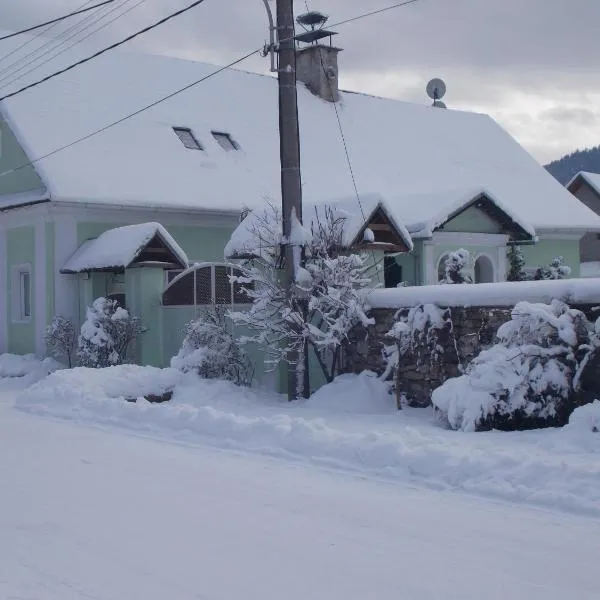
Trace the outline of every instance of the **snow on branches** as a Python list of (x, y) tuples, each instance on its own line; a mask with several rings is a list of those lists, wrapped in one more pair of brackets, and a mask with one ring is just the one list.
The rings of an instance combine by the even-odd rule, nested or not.
[[(290, 362), (290, 357), (297, 356), (299, 367), (304, 368), (307, 348), (312, 349), (327, 381), (331, 382), (339, 371), (342, 348), (348, 341), (348, 334), (355, 326), (366, 326), (374, 323), (367, 315), (367, 305), (361, 290), (371, 285), (367, 272), (369, 268), (363, 256), (344, 252), (342, 237), (345, 217), (336, 215), (332, 210), (325, 210), (325, 218), (314, 223), (308, 236), (302, 231), (302, 238), (305, 242), (303, 263), (296, 268), (296, 280), (288, 292), (282, 279), (282, 262), (279, 232), (281, 228), (281, 217), (278, 209), (271, 205), (255, 224), (255, 231), (251, 232), (255, 239), (261, 240), (260, 256), (241, 265), (242, 275), (232, 277), (232, 281), (242, 284), (254, 284), (245, 291), (252, 300), (250, 310), (243, 312), (232, 312), (230, 316), (237, 324), (247, 326), (252, 333), (240, 341), (260, 344), (267, 353), (267, 362), (273, 367), (282, 362)], [(269, 246), (268, 240), (276, 242)]]
[(459, 248), (461, 249), (449, 253), (446, 258), (445, 263), (444, 277), (439, 282), (443, 284), (452, 284), (473, 283), (472, 278), (468, 271), (470, 265), (471, 259), (470, 253), (465, 248)]
[(96, 299), (86, 311), (86, 320), (82, 325), (78, 343), (77, 357), (81, 366), (95, 368), (101, 368), (121, 364), (126, 360), (128, 348), (135, 339), (142, 333), (143, 329), (139, 319), (130, 315), (128, 311), (118, 306), (117, 301), (101, 297)]
[(55, 316), (45, 332), (45, 342), (48, 353), (54, 358), (59, 361), (66, 360), (69, 368), (73, 367), (73, 356), (75, 351), (76, 335), (73, 323), (68, 319), (59, 316)]
[(468, 367), (465, 375), (448, 380), (433, 392), (432, 401), (437, 410), (444, 416), (452, 428), (469, 431), (495, 429), (524, 429), (565, 424), (577, 401), (581, 375), (600, 346), (600, 338), (596, 326), (588, 321), (583, 312), (571, 308), (563, 302), (555, 300), (550, 304), (517, 303), (512, 312), (511, 320), (500, 327), (495, 345), (479, 354)]
[(555, 280), (567, 278), (569, 277), (572, 271), (571, 267), (564, 264), (564, 257), (558, 256), (553, 259), (548, 266), (542, 266), (537, 269), (534, 276), (534, 280)]
[(251, 386), (254, 373), (253, 368), (248, 357), (238, 344), (229, 329), (225, 309), (221, 306), (215, 306), (198, 319), (191, 322), (187, 325), (185, 338), (177, 355), (171, 359), (171, 366), (184, 372), (196, 372), (201, 378), (226, 380), (242, 386)]

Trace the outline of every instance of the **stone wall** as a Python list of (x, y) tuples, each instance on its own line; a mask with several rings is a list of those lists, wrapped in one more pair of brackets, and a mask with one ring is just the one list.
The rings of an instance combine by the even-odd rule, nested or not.
[[(426, 357), (427, 349), (422, 347), (414, 352), (403, 355), (400, 360), (398, 376), (401, 383), (401, 391), (411, 405), (420, 406), (430, 405), (431, 399), (431, 392), (449, 378), (459, 376), (474, 357), (493, 344), (498, 328), (510, 319), (512, 307), (454, 307), (439, 310), (445, 311), (446, 326), (437, 332), (436, 345), (438, 350)], [(376, 323), (366, 331), (357, 331), (351, 338), (350, 347), (346, 353), (344, 364), (346, 372), (360, 372), (366, 369), (382, 374), (386, 367), (384, 348), (392, 345), (394, 340), (385, 336), (399, 317), (408, 314), (409, 308), (399, 309), (375, 309), (370, 312)], [(600, 314), (594, 309), (595, 305), (570, 305), (582, 311), (591, 319), (596, 319)]]

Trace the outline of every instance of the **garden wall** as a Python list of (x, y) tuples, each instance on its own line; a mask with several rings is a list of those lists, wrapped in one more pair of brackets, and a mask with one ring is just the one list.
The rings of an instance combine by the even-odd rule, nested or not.
[(359, 372), (366, 369), (383, 374), (387, 364), (383, 349), (394, 344), (394, 340), (386, 336), (397, 319), (407, 315), (411, 307), (424, 303), (436, 304), (444, 313), (446, 325), (437, 331), (436, 352), (426, 357), (423, 350), (405, 353), (400, 359), (398, 373), (401, 390), (410, 404), (418, 406), (430, 405), (431, 392), (449, 378), (459, 376), (469, 363), (479, 352), (493, 344), (498, 328), (510, 319), (512, 309), (519, 300), (548, 303), (553, 298), (567, 301), (571, 307), (581, 310), (593, 321), (600, 316), (600, 280), (587, 279), (544, 282), (527, 282), (469, 285), (427, 286), (394, 290), (379, 290), (373, 293), (371, 314), (376, 323), (366, 331), (358, 330), (352, 337), (350, 347), (346, 353), (344, 367), (347, 372)]

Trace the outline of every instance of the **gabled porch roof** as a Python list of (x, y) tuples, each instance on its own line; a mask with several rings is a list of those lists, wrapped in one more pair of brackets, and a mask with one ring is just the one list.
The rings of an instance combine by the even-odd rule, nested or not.
[(162, 225), (152, 222), (121, 227), (109, 230), (103, 233), (98, 237), (84, 242), (67, 261), (60, 272), (66, 274), (94, 271), (121, 271), (136, 264), (147, 263), (156, 263), (173, 264), (181, 268), (187, 268), (189, 261), (184, 251)]

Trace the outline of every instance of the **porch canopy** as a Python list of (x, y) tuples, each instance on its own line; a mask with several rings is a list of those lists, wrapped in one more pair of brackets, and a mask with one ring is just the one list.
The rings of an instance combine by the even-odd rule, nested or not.
[(60, 273), (67, 274), (95, 271), (102, 271), (119, 272), (133, 266), (152, 265), (162, 265), (174, 268), (187, 269), (189, 262), (186, 254), (164, 227), (158, 223), (150, 222), (111, 229), (106, 231), (96, 238), (85, 241), (66, 262), (62, 268)]

